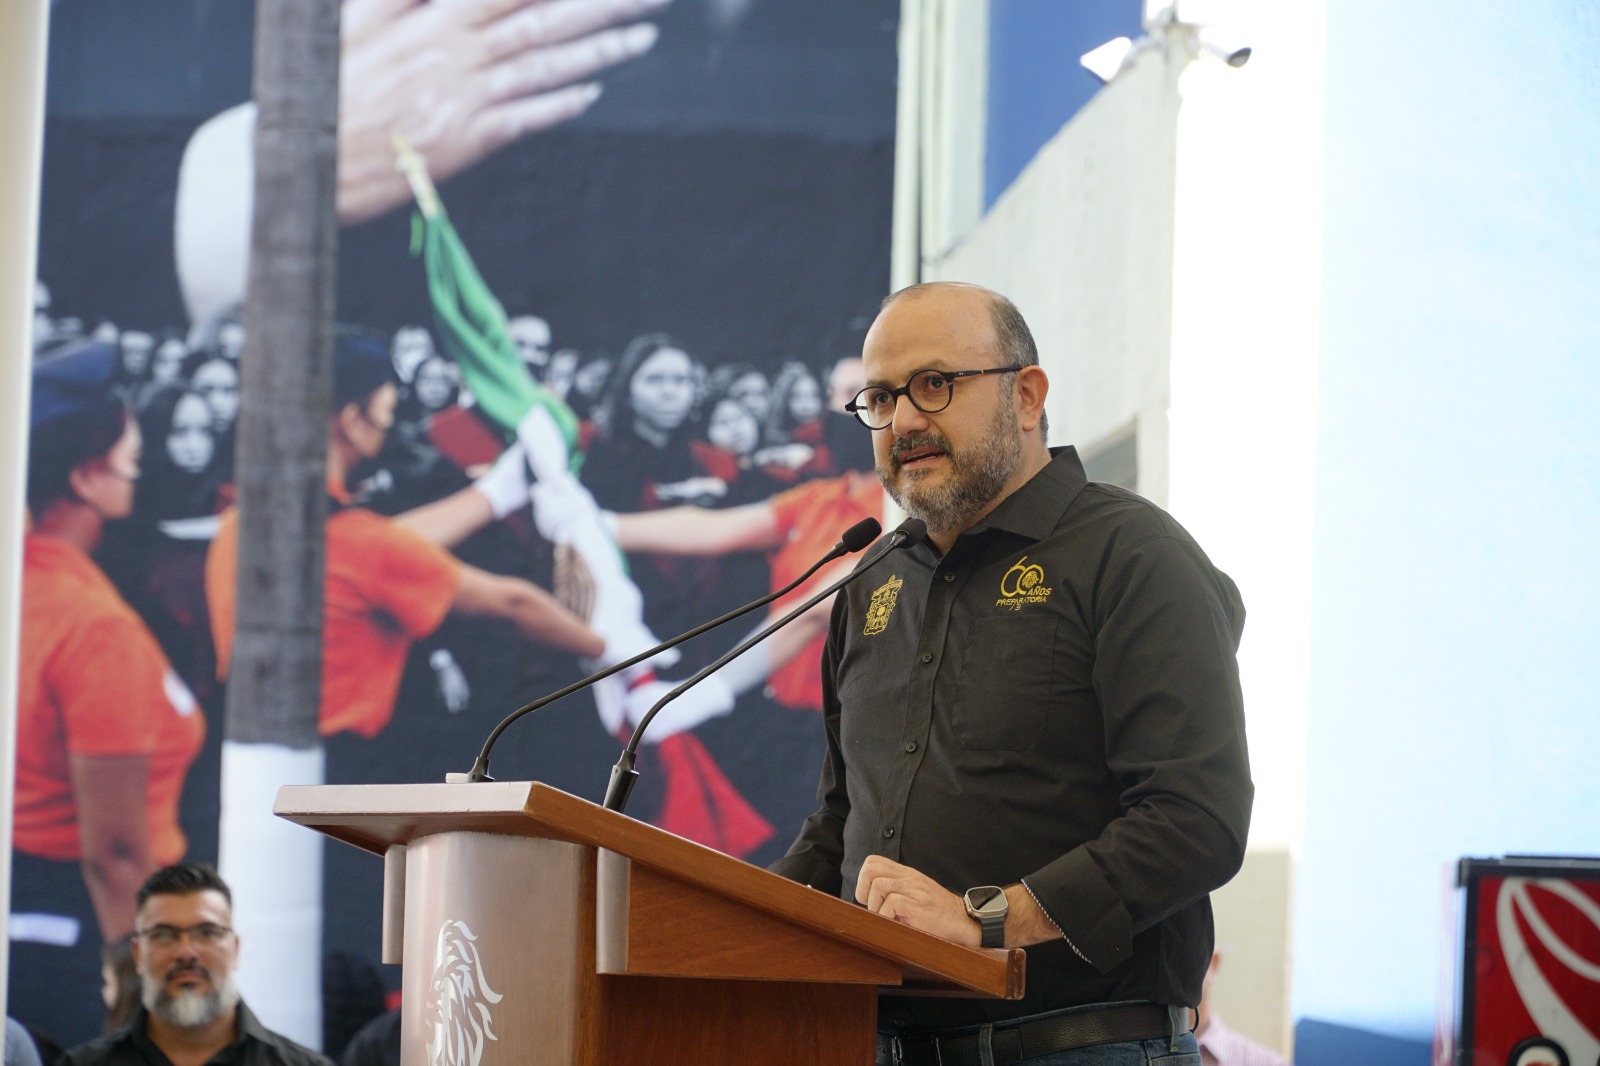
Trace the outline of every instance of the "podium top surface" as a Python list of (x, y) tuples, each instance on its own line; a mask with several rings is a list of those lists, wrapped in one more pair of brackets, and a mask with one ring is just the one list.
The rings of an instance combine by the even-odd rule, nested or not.
[(287, 785), (280, 788), (274, 810), (278, 816), (380, 856), (390, 847), (442, 832), (485, 832), (559, 840), (614, 852), (676, 879), (862, 949), (901, 961), (912, 984), (1010, 1000), (1022, 996), (1025, 954), (1020, 949), (970, 949), (912, 929), (833, 896), (783, 878), (755, 866), (540, 783), (490, 782), (469, 784), (358, 785)]

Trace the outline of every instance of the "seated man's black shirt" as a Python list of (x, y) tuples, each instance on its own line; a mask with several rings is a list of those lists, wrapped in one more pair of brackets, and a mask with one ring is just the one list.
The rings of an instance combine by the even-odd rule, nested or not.
[[(265, 1028), (244, 1003), (237, 1006), (237, 1038), (209, 1060), (207, 1066), (334, 1066), (329, 1059)], [(147, 1036), (148, 1012), (139, 1005), (127, 1024), (96, 1039), (68, 1050), (59, 1061), (58, 1066), (172, 1066), (170, 1059)]]

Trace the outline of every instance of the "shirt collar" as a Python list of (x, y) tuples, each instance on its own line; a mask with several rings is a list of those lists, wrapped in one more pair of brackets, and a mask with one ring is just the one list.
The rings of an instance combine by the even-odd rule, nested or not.
[(1005, 530), (1035, 540), (1042, 539), (1054, 531), (1062, 515), (1088, 483), (1086, 473), (1074, 447), (1050, 448), (1051, 461), (1027, 482), (998, 505), (991, 512), (961, 536), (980, 535), (991, 529)]
[(258, 1041), (271, 1042), (272, 1033), (262, 1025), (253, 1013), (241, 999), (237, 1005), (237, 1028), (239, 1037), (236, 1043), (241, 1042), (247, 1036)]

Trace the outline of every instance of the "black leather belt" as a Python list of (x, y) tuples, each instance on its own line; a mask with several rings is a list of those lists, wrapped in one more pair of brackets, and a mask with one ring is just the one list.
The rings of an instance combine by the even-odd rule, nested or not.
[[(879, 1034), (879, 1047), (888, 1051), (888, 1060), (896, 1066), (981, 1066), (981, 1042), (988, 1037), (995, 1066), (1005, 1066), (1046, 1054), (1101, 1044), (1170, 1038), (1175, 1035), (1169, 1008), (1155, 1004), (1127, 1004), (1088, 1010), (1070, 1011), (1015, 1023), (996, 1023), (986, 1035), (981, 1028), (955, 1031), (948, 1035), (913, 1035)], [(1176, 1033), (1186, 1033), (1192, 1028), (1190, 1011), (1181, 1009)]]

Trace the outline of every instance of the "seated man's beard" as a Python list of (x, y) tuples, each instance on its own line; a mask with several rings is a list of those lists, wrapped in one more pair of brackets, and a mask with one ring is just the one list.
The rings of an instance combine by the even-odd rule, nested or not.
[[(891, 447), (890, 469), (877, 468), (878, 476), (890, 494), (908, 515), (923, 520), (932, 532), (961, 528), (997, 496), (1020, 462), (1021, 441), (1020, 428), (1014, 411), (1009, 404), (1000, 404), (984, 437), (955, 452), (945, 437), (932, 432), (900, 439)], [(927, 446), (944, 450), (950, 464), (949, 475), (941, 483), (922, 485), (917, 471), (908, 473), (900, 468), (900, 456)]]
[(209, 991), (194, 989), (181, 989), (174, 993), (168, 993), (164, 978), (142, 977), (141, 999), (147, 1011), (172, 1025), (182, 1028), (195, 1028), (208, 1025), (233, 1009), (239, 1001), (240, 997), (231, 972), (219, 978), (212, 974), (212, 985)]

